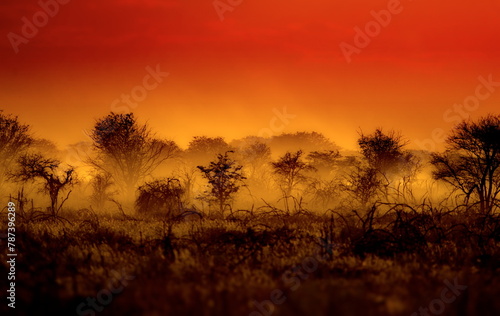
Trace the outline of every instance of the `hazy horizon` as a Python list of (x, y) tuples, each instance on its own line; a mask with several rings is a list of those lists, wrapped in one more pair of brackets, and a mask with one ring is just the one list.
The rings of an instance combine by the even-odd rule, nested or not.
[[(82, 140), (82, 130), (91, 128), (94, 120), (113, 110), (131, 110), (161, 135), (184, 145), (195, 135), (222, 136), (229, 140), (255, 134), (268, 127), (276, 108), (297, 116), (284, 127), (283, 132), (319, 131), (346, 149), (355, 149), (358, 128), (369, 131), (379, 127), (400, 131), (415, 148), (438, 128), (448, 131), (456, 119), (470, 116), (473, 120), (496, 110), (500, 101), (498, 90), (500, 58), (500, 22), (495, 15), (498, 2), (474, 4), (447, 1), (433, 4), (430, 12), (427, 1), (401, 2), (399, 8), (359, 52), (345, 56), (341, 43), (356, 45), (357, 29), (365, 30), (376, 14), (388, 9), (388, 1), (360, 1), (344, 7), (323, 0), (304, 7), (299, 4), (279, 2), (269, 4), (258, 1), (242, 4), (224, 13), (222, 21), (211, 0), (194, 7), (178, 1), (150, 1), (129, 1), (123, 6), (114, 1), (94, 7), (93, 3), (71, 2), (60, 6), (56, 15), (40, 25), (35, 35), (20, 42), (11, 40), (13, 34), (24, 38), (24, 16), (29, 20), (41, 9), (34, 1), (7, 1), (2, 12), (0, 55), (3, 65), (0, 71), (0, 83), (4, 89), (0, 99), (1, 108), (20, 117), (21, 121), (31, 125), (38, 136), (52, 140), (63, 146)], [(475, 105), (469, 105), (467, 110), (453, 108), (476, 94), (480, 76), (487, 80), (490, 75), (496, 86), (480, 89), (481, 95), (490, 94)], [(149, 89), (135, 91), (139, 102), (122, 100), (122, 95), (131, 95), (135, 88), (145, 84)], [(159, 73), (155, 78), (143, 79), (153, 71)], [(281, 12), (278, 20), (272, 16), (275, 11)]]

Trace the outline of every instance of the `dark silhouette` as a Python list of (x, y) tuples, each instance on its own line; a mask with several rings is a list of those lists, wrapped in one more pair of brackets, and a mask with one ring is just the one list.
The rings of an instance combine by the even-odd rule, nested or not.
[(305, 162), (302, 158), (303, 152), (300, 150), (294, 153), (288, 152), (277, 161), (272, 163), (273, 173), (277, 176), (278, 182), (284, 198), (286, 210), (289, 211), (288, 199), (293, 197), (293, 192), (300, 183), (304, 183), (307, 179), (304, 172), (315, 170), (314, 168)]
[(51, 202), (50, 210), (52, 216), (57, 216), (64, 203), (69, 197), (71, 190), (70, 190), (65, 198), (59, 204), (58, 201), (60, 192), (73, 186), (76, 182), (75, 172), (74, 168), (70, 166), (64, 170), (60, 170), (60, 161), (54, 159), (46, 158), (39, 154), (22, 155), (18, 161), (20, 168), (14, 175), (14, 177), (23, 182), (33, 181), (37, 179), (42, 179), (44, 183), (43, 191), (48, 192)]
[(196, 167), (202, 172), (203, 177), (208, 180), (210, 187), (210, 191), (206, 194), (217, 202), (221, 214), (222, 216), (228, 203), (239, 190), (243, 183), (242, 181), (246, 179), (241, 171), (242, 167), (233, 159), (228, 156), (233, 151), (228, 151), (223, 155), (219, 154), (216, 161), (212, 161), (208, 167), (200, 166)]
[(164, 180), (157, 180), (150, 182), (148, 182), (138, 188), (139, 193), (136, 202), (136, 208), (139, 213), (154, 215), (169, 219), (181, 212), (183, 208), (182, 198), (185, 191), (178, 179), (168, 178)]
[[(196, 137), (186, 151), (165, 164), (161, 147), (145, 126), (137, 123), (132, 115), (111, 115), (97, 121), (93, 161), (98, 162), (92, 178), (82, 177), (81, 186), (73, 188), (75, 176), (73, 168), (64, 168), (55, 158), (61, 153), (50, 142), (42, 141), (28, 147), (29, 152), (40, 151), (44, 154), (22, 155), (18, 180), (35, 181), (33, 187), (43, 187), (44, 195), (35, 195), (26, 184), (3, 210), (9, 212), (9, 229), (16, 229), (15, 236), (0, 236), (19, 249), (16, 308), (21, 314), (86, 315), (99, 311), (111, 314), (158, 315), (271, 315), (303, 315), (412, 315), (429, 310), (457, 315), (466, 308), (471, 315), (498, 315), (498, 306), (491, 304), (498, 293), (500, 258), (500, 216), (494, 208), (487, 215), (469, 211), (480, 208), (480, 192), (491, 192), (491, 201), (482, 207), (498, 205), (499, 157), (498, 116), (463, 124), (451, 135), (447, 152), (433, 156), (439, 178), (466, 189), (473, 204), (467, 205), (433, 195), (432, 187), (416, 186), (423, 198), (410, 200), (393, 192), (418, 169), (418, 160), (404, 147), (405, 143), (399, 135), (376, 130), (373, 134), (359, 136), (360, 153), (352, 154), (317, 145), (300, 150), (293, 144), (282, 154), (271, 145), (270, 139), (248, 138), (231, 142), (237, 151), (220, 151), (230, 147), (222, 138)], [(128, 215), (113, 196), (118, 186), (124, 188), (129, 172), (138, 175), (135, 203), (137, 213)], [(52, 214), (44, 213), (33, 198), (46, 200), (47, 196), (52, 200)], [(106, 201), (114, 202), (122, 214), (108, 213), (104, 206)], [(0, 268), (6, 276), (13, 270), (7, 260)], [(394, 291), (395, 286), (403, 287), (411, 283), (409, 291)], [(422, 161), (430, 161), (430, 154), (421, 151)], [(193, 196), (201, 187), (205, 189), (198, 199)], [(11, 220), (14, 207), (18, 223)], [(203, 208), (206, 200), (209, 204), (208, 215)], [(207, 160), (206, 164), (194, 165), (197, 160)], [(117, 265), (125, 270), (116, 273)]]
[(358, 142), (361, 152), (369, 167), (380, 173), (387, 181), (396, 176), (406, 176), (417, 164), (416, 157), (410, 152), (403, 149), (407, 144), (402, 138), (402, 136), (392, 131), (385, 133), (380, 129), (376, 129), (374, 133), (369, 135), (366, 135), (361, 132)]
[(179, 150), (177, 146), (174, 142), (155, 138), (149, 128), (146, 124), (139, 124), (132, 113), (124, 114), (118, 114), (112, 113), (107, 116), (97, 121), (90, 135), (94, 143), (93, 145), (97, 155), (89, 160), (90, 164), (100, 171), (111, 175), (115, 183), (122, 191), (129, 198), (134, 196), (136, 187), (160, 165), (168, 159), (174, 156)]
[(17, 117), (4, 114), (0, 109), (0, 187), (2, 187), (7, 175), (7, 172), (12, 169), (18, 159), (33, 142), (33, 139), (30, 134), (29, 126), (20, 123)]
[(445, 152), (440, 154), (436, 153), (432, 155), (432, 163), (436, 169), (433, 174), (435, 178), (444, 181), (464, 194), (466, 203), (473, 197), (481, 212), (489, 214), (498, 203), (498, 196), (500, 192), (500, 116), (487, 115), (476, 122), (470, 121), (464, 121), (456, 126), (447, 140), (447, 147)]
[(392, 131), (385, 133), (380, 129), (376, 129), (373, 134), (366, 135), (361, 132), (358, 142), (363, 159), (359, 165), (355, 166), (355, 170), (348, 175), (348, 184), (344, 187), (358, 199), (363, 207), (380, 193), (380, 197), (387, 198), (391, 195), (390, 188), (394, 189), (398, 196), (402, 197), (406, 194), (412, 195), (410, 184), (414, 177), (420, 166), (419, 161), (411, 152), (403, 149), (407, 144), (400, 135)]
[(306, 154), (313, 151), (319, 151), (338, 150), (339, 148), (337, 145), (322, 134), (317, 132), (297, 132), (295, 133), (285, 133), (272, 137), (270, 145), (274, 152), (281, 155), (287, 152), (291, 152), (300, 150)]
[(348, 193), (354, 200), (358, 201), (363, 209), (377, 196), (384, 183), (382, 182), (381, 178), (376, 170), (372, 168), (359, 166), (355, 166), (353, 170), (346, 175), (344, 183), (341, 186), (342, 190)]

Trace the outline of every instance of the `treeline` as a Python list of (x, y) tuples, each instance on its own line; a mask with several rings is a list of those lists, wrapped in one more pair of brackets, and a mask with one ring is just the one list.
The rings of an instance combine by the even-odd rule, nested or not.
[(358, 141), (359, 153), (346, 155), (335, 144), (320, 133), (312, 132), (287, 133), (269, 138), (251, 136), (228, 143), (221, 137), (194, 137), (186, 149), (181, 149), (175, 142), (157, 137), (147, 124), (139, 123), (133, 113), (123, 114), (112, 113), (97, 120), (88, 134), (90, 141), (73, 145), (64, 157), (51, 142), (34, 138), (28, 126), (19, 122), (17, 117), (0, 112), (0, 185), (5, 199), (8, 194), (22, 206), (36, 187), (50, 198), (49, 215), (57, 217), (68, 199), (77, 199), (69, 195), (74, 191), (81, 192), (77, 204), (97, 210), (116, 208), (134, 210), (138, 213), (164, 217), (176, 217), (189, 212), (198, 212), (220, 216), (231, 214), (235, 209), (274, 205), (288, 212), (299, 212), (303, 210), (324, 210), (334, 208), (356, 208), (365, 210), (375, 202), (400, 203), (412, 203), (430, 197), (430, 192), (417, 181), (424, 174), (423, 170), (430, 166), (433, 179), (444, 184), (446, 196), (454, 198), (454, 203), (465, 204), (483, 213), (491, 213), (499, 206), (500, 176), (500, 115), (489, 115), (474, 121), (465, 121), (454, 127), (446, 141), (446, 150), (440, 154), (409, 150), (407, 141), (398, 133), (379, 129), (367, 134), (360, 132)]

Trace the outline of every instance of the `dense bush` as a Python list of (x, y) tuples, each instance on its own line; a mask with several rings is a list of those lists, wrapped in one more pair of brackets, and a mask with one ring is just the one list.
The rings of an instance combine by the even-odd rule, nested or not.
[(182, 198), (185, 191), (178, 179), (168, 179), (164, 180), (158, 180), (146, 183), (138, 188), (138, 194), (139, 192), (136, 202), (136, 209), (138, 213), (169, 218), (179, 215), (182, 212), (183, 206)]

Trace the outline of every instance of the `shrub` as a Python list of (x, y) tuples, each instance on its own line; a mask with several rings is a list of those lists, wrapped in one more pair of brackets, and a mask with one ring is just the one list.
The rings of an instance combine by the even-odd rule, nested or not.
[(139, 195), (138, 196), (135, 205), (138, 213), (147, 214), (155, 216), (165, 216), (169, 218), (179, 215), (183, 208), (182, 198), (185, 190), (181, 185), (178, 179), (167, 178), (166, 180), (157, 180), (150, 182), (148, 182), (138, 188)]

